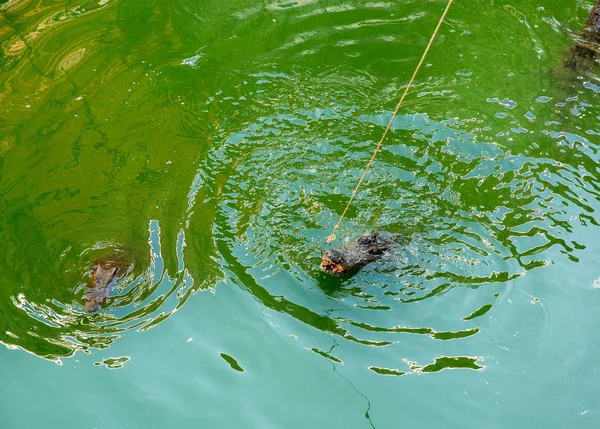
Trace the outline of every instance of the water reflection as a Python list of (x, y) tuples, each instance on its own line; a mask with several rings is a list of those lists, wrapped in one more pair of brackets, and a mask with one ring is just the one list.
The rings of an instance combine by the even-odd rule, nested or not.
[[(244, 93), (253, 95), (253, 105), (236, 98), (247, 115), (235, 121), (214, 140), (223, 139), (202, 165), (206, 182), (218, 182), (218, 208), (214, 230), (220, 255), (226, 260), (227, 276), (269, 307), (286, 313), (318, 329), (364, 345), (385, 346), (397, 342), (400, 334), (428, 335), (432, 340), (456, 340), (470, 338), (481, 331), (472, 324), (494, 307), (489, 303), (458, 318), (471, 326), (451, 331), (428, 326), (398, 325), (394, 322), (405, 306), (436, 298), (458, 287), (476, 288), (512, 282), (531, 270), (550, 264), (558, 253), (574, 261), (583, 246), (567, 238), (573, 216), (593, 218), (598, 202), (594, 191), (573, 192), (596, 174), (593, 164), (569, 164), (564, 150), (541, 153), (550, 147), (542, 140), (532, 146), (530, 129), (539, 128), (535, 135), (550, 135), (573, 142), (567, 146), (575, 151), (590, 151), (591, 141), (571, 133), (551, 134), (545, 124), (531, 116), (522, 118), (528, 125), (511, 123), (509, 132), (494, 132), (481, 118), (435, 118), (422, 114), (400, 116), (394, 122), (392, 138), (377, 160), (364, 190), (349, 213), (344, 233), (346, 240), (362, 232), (377, 229), (411, 234), (411, 243), (388, 258), (371, 265), (352, 278), (339, 279), (325, 277), (318, 272), (318, 250), (341, 210), (374, 146), (373, 134), (386, 125), (391, 113), (371, 114), (356, 105), (343, 104), (334, 91), (313, 91), (320, 85), (297, 69), (288, 74), (277, 71), (255, 73), (245, 79)], [(481, 369), (480, 358), (441, 357), (431, 364), (416, 366), (414, 371), (433, 372), (448, 368)], [(309, 288), (316, 287), (341, 305), (350, 316), (332, 316), (330, 299), (314, 299)], [(335, 362), (340, 359), (318, 349), (310, 349)], [(291, 93), (295, 87), (294, 97), (275, 95)], [(222, 184), (217, 176), (229, 178)]]
[[(196, 290), (231, 283), (265, 306), (348, 344), (381, 353), (408, 336), (425, 340), (434, 348), (473, 341), (495, 309), (494, 293), (533, 270), (564, 260), (576, 262), (585, 245), (572, 235), (574, 225), (597, 226), (599, 205), (597, 127), (592, 109), (598, 89), (591, 72), (560, 93), (542, 68), (543, 55), (553, 55), (551, 34), (559, 34), (560, 20), (542, 10), (518, 10), (511, 6), (486, 9), (481, 23), (471, 24), (474, 9), (455, 8), (421, 77), (393, 129), (339, 235), (343, 241), (374, 228), (411, 237), (410, 243), (350, 279), (331, 279), (318, 272), (319, 249), (346, 202), (419, 55), (439, 5), (383, 2), (339, 5), (312, 1), (257, 4), (111, 1), (42, 4), (24, 0), (2, 4), (0, 99), (5, 113), (0, 120), (0, 182), (1, 240), (6, 250), (0, 262), (0, 342), (52, 360), (112, 344), (126, 329), (149, 330), (178, 310)], [(82, 308), (86, 277), (96, 256), (119, 251), (133, 261), (131, 270), (118, 283), (102, 312), (90, 316)], [(367, 362), (373, 373), (388, 375), (435, 372), (450, 368), (482, 369), (482, 358), (461, 350), (423, 362)], [(468, 311), (447, 309), (445, 302), (456, 289), (490, 292)], [(514, 58), (473, 37), (483, 29), (507, 45), (517, 37), (528, 42)], [(308, 342), (306, 348), (340, 366), (347, 359)], [(236, 370), (242, 367), (224, 352), (220, 356)], [(122, 357), (99, 364), (122, 367)], [(426, 317), (434, 314), (448, 315), (445, 320)], [(204, 19), (208, 8), (216, 19)]]

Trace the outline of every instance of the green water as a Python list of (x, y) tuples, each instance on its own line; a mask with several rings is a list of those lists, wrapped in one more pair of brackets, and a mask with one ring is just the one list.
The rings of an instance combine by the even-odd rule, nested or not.
[[(319, 250), (338, 218), (421, 55), (445, 2), (330, 0), (263, 1), (251, 0), (4, 0), (0, 6), (0, 338), (1, 428), (239, 428), (507, 428), (597, 428), (600, 424), (598, 343), (600, 294), (600, 223), (598, 69), (576, 76), (561, 69), (561, 57), (576, 38), (591, 2), (455, 2), (366, 182), (338, 234), (342, 242), (373, 229), (410, 235), (410, 242), (348, 280), (327, 278), (318, 271)], [(83, 310), (83, 297), (94, 259), (117, 253), (132, 262), (132, 268), (113, 290), (105, 308), (92, 316)]]

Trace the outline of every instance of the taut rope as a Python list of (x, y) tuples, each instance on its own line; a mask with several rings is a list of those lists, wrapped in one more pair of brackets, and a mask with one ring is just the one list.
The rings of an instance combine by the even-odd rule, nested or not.
[(417, 66), (401, 98), (373, 154), (368, 163), (349, 200), (338, 222), (334, 227), (332, 233), (327, 240), (327, 244), (333, 242), (336, 238), (335, 234), (340, 226), (362, 183), (376, 156), (382, 146), (384, 140), (414, 80), (423, 63), (428, 52), (440, 28), (451, 5), (454, 0), (448, 0), (448, 3), (441, 17)]

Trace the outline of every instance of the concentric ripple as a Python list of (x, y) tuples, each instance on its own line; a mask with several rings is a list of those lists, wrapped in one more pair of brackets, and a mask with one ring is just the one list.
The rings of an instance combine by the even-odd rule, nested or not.
[[(178, 260), (178, 270), (170, 274), (163, 259), (159, 223), (153, 220), (149, 227), (149, 258), (130, 253), (132, 249), (115, 248), (114, 243), (98, 243), (80, 254), (81, 267), (73, 267), (75, 271), (87, 268), (87, 273), (82, 273), (82, 279), (90, 276), (89, 268), (98, 255), (109, 255), (131, 263), (129, 270), (110, 291), (106, 304), (95, 314), (89, 314), (84, 310), (82, 302), (87, 287), (87, 283), (80, 283), (73, 288), (72, 292), (75, 299), (70, 302), (61, 302), (56, 299), (47, 298), (42, 302), (31, 301), (25, 292), (11, 298), (14, 307), (37, 322), (24, 333), (17, 326), (6, 332), (7, 336), (3, 341), (9, 348), (18, 347), (46, 358), (60, 362), (60, 358), (69, 356), (79, 350), (87, 352), (92, 348), (106, 348), (126, 330), (136, 329), (142, 331), (149, 329), (167, 318), (181, 307), (190, 296), (198, 287), (184, 265), (183, 254), (185, 243), (184, 231), (180, 231), (176, 245)], [(60, 257), (69, 260), (68, 256), (72, 249), (66, 249)], [(151, 264), (143, 265), (148, 258)], [(23, 320), (18, 314), (12, 317)], [(67, 271), (65, 262), (61, 267)]]
[[(365, 231), (382, 230), (407, 238), (408, 244), (354, 277), (341, 280), (326, 278), (318, 271), (319, 249), (339, 215), (391, 114), (367, 111), (348, 93), (338, 100), (331, 76), (311, 77), (296, 69), (290, 72), (258, 71), (245, 79), (240, 91), (244, 95), (236, 99), (245, 118), (230, 122), (220, 136), (223, 142), (209, 154), (199, 171), (203, 184), (214, 183), (219, 208), (214, 229), (215, 239), (231, 275), (268, 307), (288, 313), (314, 327), (362, 344), (383, 346), (396, 342), (399, 335), (418, 334), (441, 340), (466, 338), (478, 333), (477, 317), (488, 312), (493, 305), (463, 315), (451, 331), (407, 321), (398, 326), (398, 315), (408, 312), (406, 306), (439, 297), (458, 287), (477, 288), (486, 285), (499, 285), (519, 279), (531, 270), (554, 262), (561, 254), (574, 261), (583, 246), (568, 238), (573, 215), (596, 223), (597, 192), (583, 184), (587, 177), (596, 177), (596, 148), (583, 136), (570, 133), (556, 133), (526, 117), (506, 131), (495, 132), (479, 118), (434, 118), (424, 114), (400, 115), (394, 122), (391, 136), (372, 169), (341, 230), (342, 243)], [(577, 168), (558, 153), (542, 153), (555, 145), (544, 141), (522, 149), (517, 146), (529, 140), (535, 126), (537, 134), (565, 142), (560, 146), (580, 154)], [(332, 297), (341, 316), (331, 316), (332, 301), (325, 297)], [(323, 299), (314, 298), (314, 286), (321, 290)], [(589, 170), (583, 167), (586, 158), (591, 156)], [(227, 177), (225, 184), (218, 177)]]

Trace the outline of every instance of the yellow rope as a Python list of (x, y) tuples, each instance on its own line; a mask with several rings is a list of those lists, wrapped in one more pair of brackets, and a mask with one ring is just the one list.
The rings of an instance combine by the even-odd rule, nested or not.
[(448, 3), (441, 17), (417, 66), (389, 122), (374, 152), (349, 200), (338, 222), (334, 228), (331, 235), (327, 238), (327, 243), (333, 242), (336, 238), (335, 234), (342, 222), (355, 196), (365, 177), (382, 145), (385, 138), (391, 126), (393, 121), (399, 110), (419, 70), (422, 65), (429, 50), (440, 28), (451, 5), (454, 0), (448, 0)]

